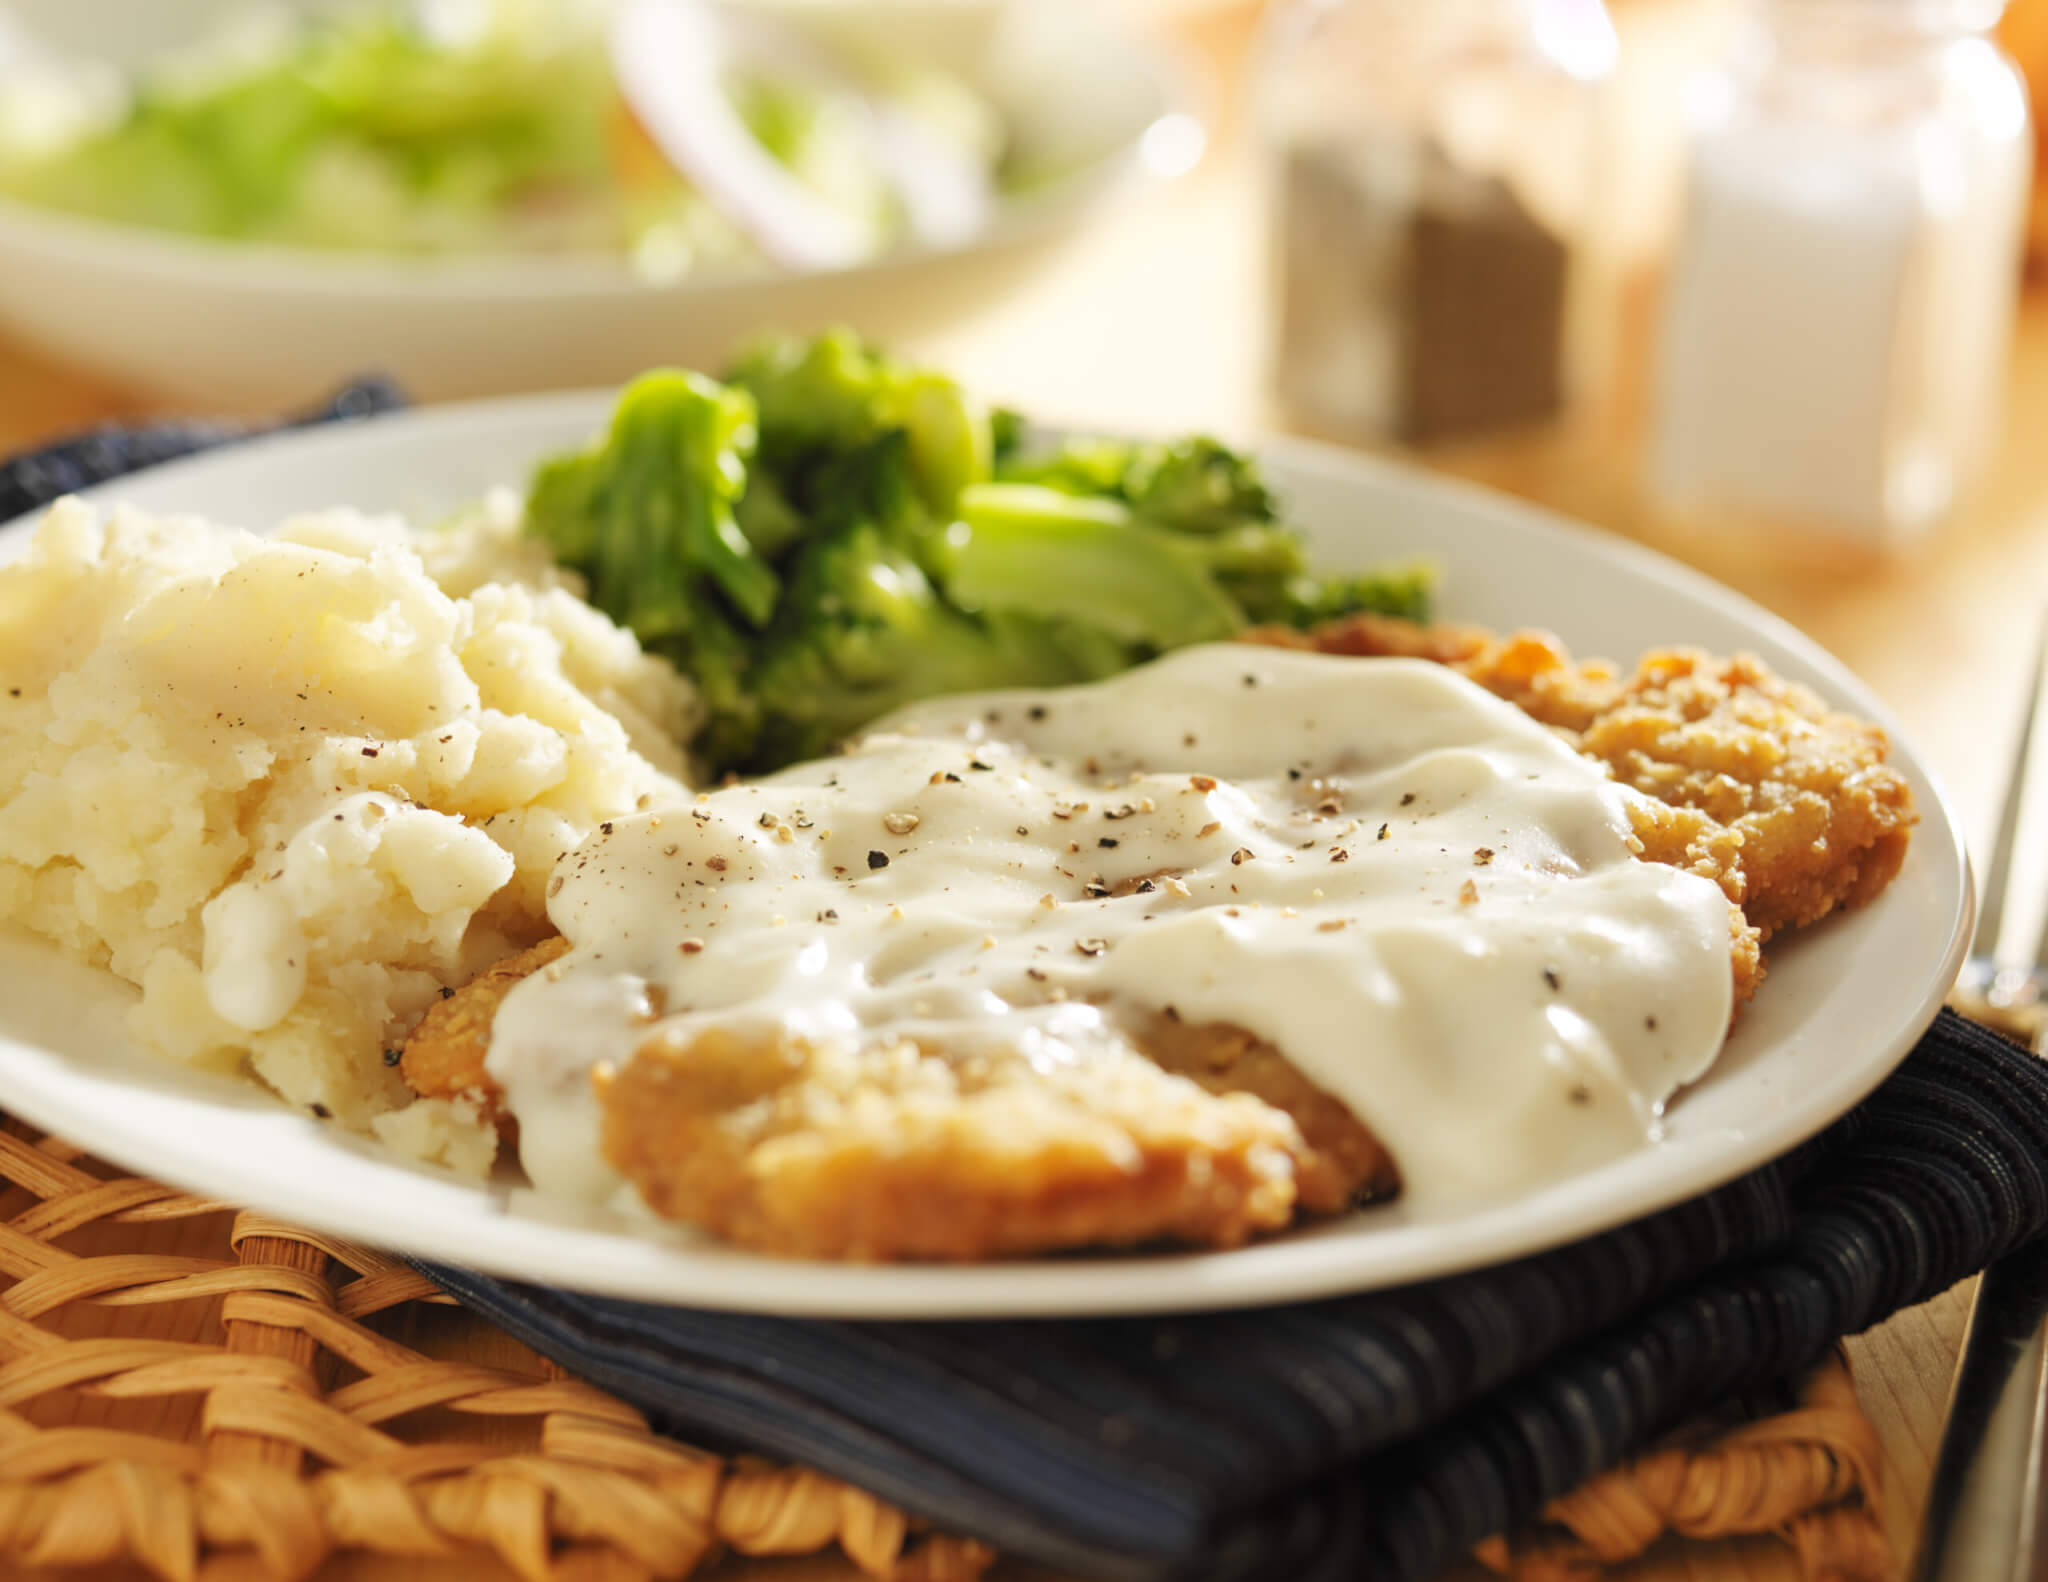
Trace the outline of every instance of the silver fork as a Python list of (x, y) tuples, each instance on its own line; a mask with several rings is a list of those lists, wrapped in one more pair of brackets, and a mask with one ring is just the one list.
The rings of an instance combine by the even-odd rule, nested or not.
[[(2024, 1582), (2048, 1574), (2048, 1339), (2048, 1244), (2038, 1243), (1999, 1260), (1979, 1280), (1963, 1342), (1913, 1570), (1914, 1582)], [(2033, 738), (2048, 708), (2048, 621), (2044, 624), (2034, 661), (2032, 684), (1988, 866), (1969, 960), (1950, 999), (1956, 1008), (2040, 1053), (2048, 1052), (2048, 924), (2034, 944), (2029, 964), (2017, 962), (2003, 922), (2015, 845), (2028, 808), (2027, 773)], [(2048, 798), (2036, 796), (2030, 805), (2048, 807)]]
[(2044, 1031), (2048, 1031), (2048, 920), (2035, 944), (2030, 965), (2015, 965), (2009, 943), (2001, 938), (2013, 854), (2026, 805), (2027, 770), (2035, 728), (2048, 707), (2048, 622), (2044, 622), (2034, 659), (2032, 686), (2005, 792), (1968, 960), (1958, 980), (1951, 1000), (1959, 1011), (2004, 1032), (2041, 1054)]

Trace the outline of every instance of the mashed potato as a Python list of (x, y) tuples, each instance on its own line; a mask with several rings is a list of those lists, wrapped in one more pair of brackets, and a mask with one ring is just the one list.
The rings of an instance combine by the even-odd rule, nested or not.
[(689, 685), (576, 595), (516, 535), (502, 509), (481, 511), (457, 539), (414, 540), (401, 522), (338, 512), (296, 520), (271, 539), (193, 519), (162, 520), (65, 501), (50, 509), (23, 558), (0, 570), (0, 922), (24, 926), (140, 988), (131, 1027), (141, 1041), (182, 1061), (246, 1067), (290, 1102), (461, 1168), (487, 1166), (492, 1143), (472, 1108), (442, 1103), (400, 1112), (411, 1096), (386, 1055), (434, 998), (545, 929), (544, 885), (556, 860), (608, 817), (684, 799), (682, 740), (696, 723)]

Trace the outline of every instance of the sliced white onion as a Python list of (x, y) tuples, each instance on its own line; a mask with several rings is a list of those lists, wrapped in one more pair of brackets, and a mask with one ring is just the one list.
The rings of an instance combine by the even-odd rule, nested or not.
[(777, 263), (790, 269), (828, 269), (856, 264), (871, 251), (867, 229), (807, 189), (757, 141), (732, 104), (725, 89), (726, 37), (714, 17), (690, 0), (626, 0), (613, 15), (608, 39), (614, 74), (628, 104), (663, 155)]
[(910, 236), (925, 246), (955, 246), (986, 226), (994, 199), (987, 171), (971, 150), (959, 147), (914, 117), (867, 95), (858, 80), (788, 23), (764, 15), (748, 17), (743, 28), (694, 0), (623, 0), (611, 17), (609, 44), (614, 73), (627, 103), (665, 158), (775, 262), (790, 269), (830, 269), (857, 264), (876, 250), (873, 228), (816, 194), (758, 143), (726, 91), (733, 66), (751, 65), (865, 106), (858, 131), (883, 178), (901, 201)]
[(957, 246), (971, 239), (988, 226), (995, 197), (986, 164), (976, 150), (935, 133), (918, 118), (884, 104), (875, 111), (877, 154), (885, 175), (901, 199), (909, 232), (916, 242), (931, 247)]

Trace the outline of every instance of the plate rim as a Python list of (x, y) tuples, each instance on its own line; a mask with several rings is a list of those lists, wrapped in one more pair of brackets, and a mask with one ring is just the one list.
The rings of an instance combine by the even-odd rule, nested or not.
[[(1829, 1105), (1787, 1128), (1751, 1130), (1685, 1178), (1635, 1187), (1615, 1212), (1579, 1213), (1536, 1234), (1500, 1234), (1444, 1263), (1411, 1258), (1412, 1268), (1359, 1281), (1332, 1277), (1321, 1258), (1269, 1270), (1270, 1255), (1307, 1246), (1303, 1237), (1283, 1237), (1228, 1251), (935, 1266), (864, 1266), (764, 1258), (713, 1245), (689, 1245), (689, 1271), (676, 1270), (674, 1240), (592, 1231), (610, 1270), (541, 1273), (459, 1243), (460, 1227), (421, 1236), (412, 1222), (368, 1234), (342, 1203), (268, 1178), (261, 1183), (262, 1211), (333, 1234), (405, 1248), (414, 1256), (640, 1299), (796, 1317), (994, 1319), (1256, 1307), (1382, 1288), (1532, 1254), (1637, 1218), (1725, 1183), (1795, 1146), (1865, 1098), (1898, 1065), (1936, 1015), (1966, 953), (1976, 900), (1974, 878), (1956, 807), (1880, 698), (1818, 642), (1729, 587), (1661, 552), (1492, 490), (1443, 477), (1417, 465), (1309, 440), (1266, 435), (1252, 442), (1261, 459), (1437, 496), (1492, 524), (1616, 562), (1633, 576), (1661, 582), (1795, 655), (1845, 704), (1880, 725), (1931, 795), (1914, 836), (1916, 852), (1932, 847), (1955, 881), (1939, 897), (1948, 904), (1948, 936), (1912, 1011), (1848, 1082), (1832, 1089)], [(160, 464), (82, 492), (88, 503), (110, 505), (143, 478), (157, 484), (184, 471), (234, 467), (253, 453), (372, 445), (393, 427), (489, 432), (523, 423), (600, 424), (617, 394), (615, 388), (537, 393), (408, 409), (316, 429), (278, 432)], [(174, 1186), (219, 1196), (219, 1180), (143, 1159), (122, 1144), (106, 1149), (84, 1140), (92, 1122), (36, 1089), (24, 1103), (10, 1080), (0, 1103), (23, 1118)], [(0, 1070), (22, 1056), (65, 1063), (68, 1057), (0, 1035)], [(40, 512), (0, 524), (0, 546), (13, 546)], [(321, 1124), (281, 1108), (265, 1115), (312, 1129)], [(560, 1225), (521, 1219), (536, 1233), (558, 1233)], [(1125, 1294), (1102, 1276), (1122, 1266)], [(383, 1169), (418, 1172), (394, 1158)]]

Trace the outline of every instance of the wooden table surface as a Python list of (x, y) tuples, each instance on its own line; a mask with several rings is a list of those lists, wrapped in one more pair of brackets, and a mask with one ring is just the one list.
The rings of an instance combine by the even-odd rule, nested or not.
[[(2048, 447), (2009, 438), (1987, 484), (1937, 537), (1891, 557), (1805, 550), (1784, 536), (1768, 543), (1705, 526), (1667, 523), (1643, 503), (1636, 468), (1640, 404), (1624, 376), (1594, 419), (1572, 431), (1423, 457), (1428, 463), (1532, 498), (1691, 559), (1800, 627), (1838, 655), (1883, 697), (1942, 780), (1976, 842), (1989, 836), (2048, 581)], [(973, 319), (900, 343), (901, 351), (945, 365), (983, 392), (1045, 415), (1159, 429), (1203, 425), (1243, 434), (1277, 426), (1260, 388), (1265, 291), (1256, 163), (1243, 136), (1233, 85), (1249, 39), (1249, 8), (1162, 4), (1218, 136), (1201, 168), (1067, 243), (1036, 276)], [(1902, 1555), (1911, 1550), (1968, 1294), (1959, 1289), (1850, 1343), (1861, 1396), (1883, 1439), (1889, 1529)], [(147, 395), (51, 366), (23, 348), (0, 341), (0, 452), (105, 417), (163, 409)], [(1668, 1546), (1657, 1550), (1631, 1577), (1764, 1581), (1796, 1575), (1787, 1555), (1769, 1546)], [(2008, 422), (2012, 437), (2048, 433), (2048, 292), (2023, 304), (2011, 377)], [(1630, 46), (1646, 56), (1671, 44), (1679, 15), (1701, 0), (1633, 0), (1617, 9)], [(789, 1562), (736, 1568), (719, 1574), (820, 1582), (853, 1574), (834, 1562)], [(392, 1582), (427, 1574), (420, 1567), (336, 1562), (320, 1575)], [(499, 1575), (485, 1566), (431, 1569), (434, 1577)]]

